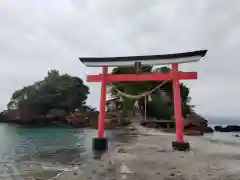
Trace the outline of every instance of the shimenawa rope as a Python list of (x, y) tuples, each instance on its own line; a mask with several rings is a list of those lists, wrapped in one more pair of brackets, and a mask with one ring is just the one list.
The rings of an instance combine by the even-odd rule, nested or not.
[(149, 95), (157, 89), (164, 85), (167, 81), (168, 83), (168, 80), (166, 80), (151, 90), (146, 92), (144, 92), (141, 94), (137, 95), (129, 94), (125, 93), (120, 90), (115, 86), (112, 84), (111, 86), (117, 91), (118, 95), (119, 95), (126, 98), (130, 99), (134, 99), (136, 100), (141, 99), (141, 98)]

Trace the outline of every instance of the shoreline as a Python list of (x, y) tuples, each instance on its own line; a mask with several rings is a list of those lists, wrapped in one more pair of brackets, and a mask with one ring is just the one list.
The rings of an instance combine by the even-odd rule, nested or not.
[[(184, 139), (190, 143), (191, 150), (186, 152), (172, 151), (172, 141), (176, 141), (175, 133), (167, 133), (157, 129), (147, 128), (140, 125), (140, 118), (135, 117), (132, 124), (127, 126), (105, 132), (106, 136), (109, 140), (109, 150), (102, 154), (98, 153), (91, 153), (90, 149), (91, 137), (88, 141), (88, 154), (83, 154), (69, 163), (65, 164), (40, 164), (41, 168), (32, 171), (26, 174), (13, 174), (17, 177), (25, 177), (32, 176), (38, 180), (44, 178), (50, 180), (91, 180), (120, 180), (124, 179), (135, 180), (156, 179), (175, 180), (182, 179), (186, 180), (191, 179), (195, 180), (230, 179), (239, 179), (240, 175), (239, 171), (240, 163), (240, 143), (231, 143), (216, 139), (212, 136), (207, 137), (201, 136), (184, 136)], [(88, 135), (95, 136), (95, 130)], [(25, 161), (23, 163), (31, 164), (31, 162)], [(65, 154), (67, 158), (71, 154)], [(236, 137), (236, 141), (240, 140)]]
[(225, 144), (217, 141), (213, 141), (200, 137), (185, 136), (185, 140), (190, 142), (191, 146), (191, 150), (187, 152), (172, 151), (171, 142), (175, 140), (175, 134), (165, 133), (158, 130), (151, 129), (140, 126), (137, 121), (132, 124), (135, 130), (129, 130), (130, 135), (131, 137), (131, 131), (134, 137), (131, 142), (117, 142), (111, 143), (108, 151), (99, 159), (94, 159), (76, 172), (66, 173), (61, 177), (56, 178), (60, 180), (67, 179), (71, 180), (84, 179), (112, 180), (115, 179), (143, 180), (148, 179), (155, 180), (163, 179), (168, 180), (187, 179), (202, 180), (225, 179), (232, 180), (239, 179), (240, 174), (239, 170), (240, 164), (240, 145)]

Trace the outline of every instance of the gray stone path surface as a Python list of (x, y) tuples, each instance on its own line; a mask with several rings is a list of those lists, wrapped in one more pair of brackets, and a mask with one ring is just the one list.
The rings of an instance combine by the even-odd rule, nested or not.
[(126, 142), (119, 143), (114, 145), (115, 147), (106, 154), (104, 155), (102, 160), (95, 160), (88, 166), (88, 170), (83, 172), (85, 175), (85, 179), (98, 180), (163, 180), (212, 180), (216, 179), (225, 180), (240, 180), (240, 146), (236, 145), (223, 144), (221, 143), (207, 140), (202, 137), (189, 137), (185, 138), (191, 143), (192, 150), (188, 152), (181, 152), (173, 151), (171, 147), (171, 143), (175, 138), (175, 134), (166, 134), (159, 131), (136, 126), (138, 136), (134, 135), (136, 139), (130, 143)]

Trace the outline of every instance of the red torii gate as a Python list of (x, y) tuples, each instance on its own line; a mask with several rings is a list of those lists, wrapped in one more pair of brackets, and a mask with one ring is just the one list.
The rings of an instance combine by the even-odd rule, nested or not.
[[(88, 82), (101, 82), (101, 91), (100, 108), (98, 124), (98, 137), (93, 140), (93, 150), (106, 150), (108, 146), (107, 138), (104, 138), (104, 124), (105, 112), (106, 94), (106, 90), (107, 82), (118, 82), (141, 81), (146, 81), (173, 80), (173, 85), (174, 109), (176, 129), (176, 141), (172, 142), (173, 148), (177, 150), (188, 150), (190, 147), (188, 142), (184, 142), (183, 137), (182, 117), (182, 113), (180, 93), (180, 84), (179, 80), (197, 79), (197, 72), (178, 72), (178, 63), (196, 62), (206, 55), (207, 50), (201, 50), (199, 51), (187, 52), (183, 53), (171, 54), (160, 55), (140, 56), (118, 57), (112, 57), (90, 58), (92, 57), (84, 58), (79, 58), (86, 66), (91, 67), (102, 67), (102, 74), (96, 75), (89, 75), (87, 78)], [(133, 74), (120, 74), (118, 75), (108, 74), (108, 67), (121, 66), (130, 66), (136, 63), (140, 63), (143, 65), (157, 65), (172, 64), (172, 71), (166, 74), (164, 73), (155, 73)]]

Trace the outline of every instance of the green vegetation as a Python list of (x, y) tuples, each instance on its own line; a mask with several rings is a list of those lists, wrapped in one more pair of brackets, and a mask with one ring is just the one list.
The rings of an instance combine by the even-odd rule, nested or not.
[[(162, 86), (157, 90), (152, 93), (151, 96), (152, 101), (147, 101), (147, 112), (148, 116), (152, 116), (161, 119), (171, 119), (173, 115), (173, 94), (172, 83), (173, 82), (169, 81)], [(131, 82), (117, 83), (109, 84), (110, 92), (113, 97), (118, 97), (118, 92), (117, 94), (116, 88), (125, 93), (137, 95), (147, 91), (149, 91), (156, 87), (164, 81), (147, 81), (145, 82)], [(193, 111), (194, 106), (190, 104), (189, 89), (181, 82), (180, 88), (181, 88), (182, 109), (183, 117)], [(149, 73), (158, 72), (167, 73), (171, 71), (171, 68), (163, 67), (155, 69), (151, 66), (145, 66), (141, 68), (141, 73)], [(133, 110), (134, 106), (134, 100), (125, 98), (123, 98), (123, 114), (127, 113)], [(136, 73), (136, 69), (133, 67), (118, 67), (113, 69), (112, 74)], [(142, 112), (144, 111), (144, 98), (139, 100), (139, 105)], [(166, 92), (166, 96), (162, 96), (162, 92)]]
[[(56, 70), (51, 70), (43, 80), (34, 83), (14, 92), (7, 106), (8, 110), (1, 114), (6, 118), (1, 119), (11, 120), (14, 122), (33, 122), (31, 123), (40, 122), (59, 121), (60, 118), (62, 123), (66, 123), (69, 115), (71, 120), (75, 119), (74, 124), (82, 122), (84, 121), (82, 120), (77, 121), (75, 117), (73, 118), (72, 112), (76, 109), (80, 109), (80, 112), (90, 117), (90, 114), (94, 114), (94, 121), (97, 121), (97, 111), (86, 105), (87, 97), (89, 93), (89, 89), (80, 78), (71, 76), (67, 74), (61, 74)], [(155, 117), (158, 119), (172, 119), (173, 115), (173, 99), (172, 82), (168, 81), (151, 94), (151, 101), (147, 101), (147, 115), (151, 117)], [(119, 97), (116, 88), (125, 93), (130, 94), (137, 95), (153, 89), (164, 81), (147, 81), (145, 82), (130, 82), (107, 84), (110, 88), (110, 92), (113, 97)], [(122, 124), (126, 124), (128, 122), (128, 118), (133, 113), (134, 109), (135, 100), (126, 98), (123, 98), (123, 107), (120, 118)], [(193, 111), (193, 107), (190, 103), (189, 90), (185, 85), (181, 83), (181, 92), (183, 116), (185, 116)], [(145, 66), (141, 68), (141, 73), (152, 73), (157, 72), (168, 73), (171, 69), (164, 67), (154, 69), (150, 66)], [(113, 69), (112, 74), (136, 73), (136, 69), (133, 67), (119, 67)], [(144, 113), (145, 102), (144, 97), (138, 100), (138, 104), (142, 113)]]
[(12, 96), (10, 101), (7, 106), (8, 110), (19, 109), (21, 110), (26, 109), (32, 113), (37, 114), (45, 114), (52, 109), (63, 109), (70, 112), (77, 108), (81, 108), (85, 106), (86, 99), (89, 93), (89, 88), (83, 84), (83, 82), (80, 78), (71, 76), (67, 74), (60, 75), (58, 70), (51, 70), (44, 79), (33, 84), (29, 86), (24, 87), (21, 89), (14, 92)]

